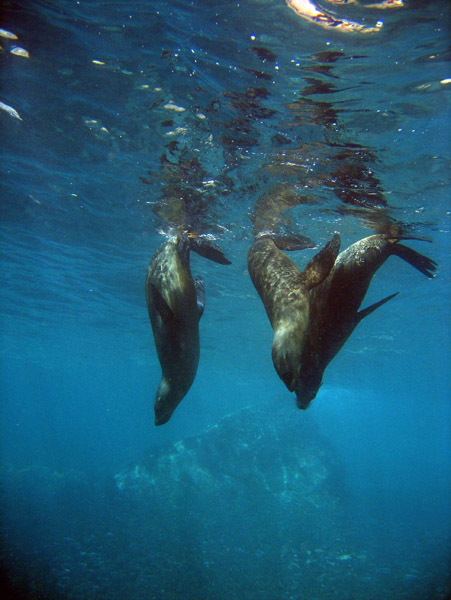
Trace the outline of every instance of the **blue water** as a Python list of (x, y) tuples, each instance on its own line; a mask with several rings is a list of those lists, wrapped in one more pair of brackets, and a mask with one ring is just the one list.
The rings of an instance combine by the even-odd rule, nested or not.
[[(450, 592), (451, 472), (449, 386), (450, 159), (449, 2), (406, 0), (404, 8), (383, 12), (384, 28), (375, 35), (349, 35), (316, 27), (298, 18), (281, 0), (207, 1), (47, 1), (2, 3), (0, 27), (17, 35), (17, 40), (0, 37), (0, 101), (16, 110), (21, 119), (0, 109), (1, 145), (1, 417), (2, 581), (15, 598), (228, 599), (234, 598), (347, 599), (445, 599)], [(307, 412), (300, 411), (273, 368), (270, 351), (273, 332), (247, 272), (246, 256), (260, 217), (276, 219), (279, 230), (309, 236), (319, 247), (338, 230), (344, 247), (373, 232), (380, 223), (396, 223), (411, 235), (430, 238), (433, 243), (405, 242), (439, 263), (437, 277), (431, 281), (394, 256), (373, 278), (365, 305), (399, 290), (399, 296), (363, 321), (328, 368), (320, 392)], [(153, 396), (161, 376), (143, 295), (147, 263), (171, 227), (189, 219), (190, 228), (214, 235), (233, 265), (223, 267), (192, 254), (192, 271), (205, 279), (207, 303), (200, 325), (201, 357), (195, 382), (167, 425), (156, 428), (153, 422)], [(303, 463), (312, 483), (326, 471), (331, 485), (310, 498), (307, 483), (290, 496), (278, 478), (294, 482)], [(348, 5), (334, 10), (372, 25), (382, 12)], [(281, 213), (268, 199), (283, 193), (297, 194), (299, 201)], [(164, 467), (150, 491), (151, 474), (166, 456), (190, 481)], [(148, 470), (128, 491), (125, 474), (146, 463)], [(299, 266), (307, 263), (316, 249), (290, 254)], [(28, 50), (29, 58), (10, 52), (15, 45)]]

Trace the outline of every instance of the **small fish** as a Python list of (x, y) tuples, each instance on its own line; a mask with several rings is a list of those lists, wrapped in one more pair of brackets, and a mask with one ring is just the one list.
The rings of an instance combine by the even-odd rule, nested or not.
[(28, 51), (21, 47), (17, 46), (12, 46), (10, 49), (10, 53), (15, 54), (13, 55), (21, 56), (27, 58), (31, 57), (30, 56), (28, 52)]
[(9, 39), (18, 39), (18, 36), (15, 34), (6, 30), (2, 29), (0, 29), (0, 37), (6, 38)]
[(3, 110), (9, 114), (13, 117), (18, 119), (22, 121), (23, 120), (22, 118), (16, 110), (12, 107), (0, 101), (0, 110)]

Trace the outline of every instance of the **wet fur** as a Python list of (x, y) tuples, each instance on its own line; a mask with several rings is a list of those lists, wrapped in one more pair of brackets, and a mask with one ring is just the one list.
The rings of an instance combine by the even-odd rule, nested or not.
[(300, 359), (304, 346), (309, 319), (310, 303), (310, 290), (324, 279), (332, 267), (339, 248), (339, 236), (335, 237), (321, 252), (317, 254), (301, 274), (297, 266), (277, 247), (277, 239), (266, 236), (255, 241), (248, 253), (248, 269), (254, 285), (263, 303), (273, 329), (272, 357), (274, 366), (279, 376), (290, 391), (294, 391), (297, 384), (300, 367)]
[[(189, 258), (189, 242), (186, 236), (178, 236), (161, 245), (149, 264), (145, 287), (147, 305), (157, 352), (162, 371), (162, 377), (155, 396), (155, 425), (161, 425), (168, 421), (173, 412), (190, 388), (196, 375), (199, 359), (199, 314), (195, 285), (191, 274)], [(162, 298), (169, 309), (166, 313), (158, 308)]]
[(326, 279), (311, 292), (311, 309), (308, 333), (303, 351), (299, 382), (296, 391), (299, 408), (306, 408), (315, 396), (321, 384), (323, 374), (327, 366), (343, 346), (362, 318), (390, 299), (396, 294), (390, 296), (359, 313), (360, 306), (366, 294), (372, 278), (376, 272), (391, 255), (396, 255), (405, 260), (428, 277), (433, 277), (437, 264), (427, 257), (398, 243), (402, 237), (395, 238), (382, 235), (373, 235), (354, 243), (339, 255), (332, 270)]

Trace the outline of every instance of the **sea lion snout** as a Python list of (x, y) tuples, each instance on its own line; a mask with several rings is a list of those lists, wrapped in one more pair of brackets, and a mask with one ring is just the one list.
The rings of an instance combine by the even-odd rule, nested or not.
[(298, 381), (295, 388), (296, 398), (296, 403), (299, 408), (304, 410), (307, 409), (312, 401), (316, 396), (322, 384), (322, 377), (318, 381), (306, 381), (302, 379)]
[(156, 391), (154, 403), (155, 425), (157, 426), (162, 425), (168, 422), (179, 402), (179, 398), (174, 394), (166, 380), (163, 377)]

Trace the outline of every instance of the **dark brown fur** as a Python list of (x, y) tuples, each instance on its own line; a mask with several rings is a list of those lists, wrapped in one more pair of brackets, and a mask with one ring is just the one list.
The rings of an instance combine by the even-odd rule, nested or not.
[(339, 250), (339, 236), (335, 235), (322, 251), (315, 256), (302, 273), (293, 262), (278, 247), (277, 238), (268, 235), (258, 238), (248, 251), (248, 268), (253, 283), (262, 300), (274, 332), (272, 351), (273, 364), (279, 376), (290, 391), (294, 391), (297, 385), (300, 367), (300, 360), (304, 345), (309, 320), (310, 302), (310, 290), (321, 282), (329, 274)]
[(192, 279), (190, 267), (190, 250), (194, 250), (203, 256), (221, 264), (230, 264), (218, 247), (205, 238), (194, 236), (190, 237), (184, 233), (180, 233), (160, 246), (154, 255), (149, 265), (145, 285), (146, 300), (157, 352), (162, 371), (162, 377), (155, 396), (154, 405), (156, 426), (167, 422), (178, 405), (190, 389), (196, 375), (199, 359), (199, 322), (204, 306), (204, 287), (201, 278)]
[(437, 264), (432, 260), (405, 246), (398, 243), (403, 237), (392, 237), (385, 235), (373, 235), (354, 243), (339, 255), (332, 270), (326, 279), (311, 291), (311, 307), (309, 327), (302, 356), (299, 384), (296, 389), (297, 400), (299, 408), (306, 408), (316, 395), (321, 384), (324, 371), (329, 363), (337, 354), (362, 319), (397, 294), (391, 295), (363, 310), (358, 311), (374, 275), (390, 255), (396, 255), (405, 260), (428, 277), (433, 277)]

